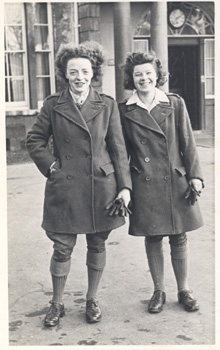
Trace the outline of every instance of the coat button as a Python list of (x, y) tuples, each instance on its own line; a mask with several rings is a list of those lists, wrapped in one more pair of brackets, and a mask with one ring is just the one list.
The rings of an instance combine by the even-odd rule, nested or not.
[(150, 158), (146, 157), (145, 160), (145, 162), (149, 162), (150, 160)]
[(141, 142), (142, 144), (146, 144), (147, 140), (146, 139), (142, 139)]
[(70, 154), (66, 156), (67, 161), (68, 160), (72, 159), (72, 155)]
[(166, 139), (165, 138), (161, 138), (161, 142), (165, 143), (166, 141)]
[(68, 144), (70, 142), (70, 138), (67, 137), (65, 140)]
[(68, 175), (67, 178), (69, 180), (70, 180), (74, 177), (72, 175)]
[(169, 180), (170, 178), (169, 174), (168, 176), (167, 174), (164, 178), (165, 180)]
[(150, 181), (151, 179), (148, 175), (145, 179), (146, 181)]
[(86, 158), (90, 160), (92, 157), (91, 155), (87, 155), (87, 157)]

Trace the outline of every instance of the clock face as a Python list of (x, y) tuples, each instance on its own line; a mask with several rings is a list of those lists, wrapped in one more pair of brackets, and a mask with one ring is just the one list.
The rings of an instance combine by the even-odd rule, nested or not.
[(176, 9), (172, 11), (169, 15), (169, 21), (172, 27), (177, 28), (179, 28), (183, 26), (185, 22), (185, 16), (184, 12), (180, 9)]

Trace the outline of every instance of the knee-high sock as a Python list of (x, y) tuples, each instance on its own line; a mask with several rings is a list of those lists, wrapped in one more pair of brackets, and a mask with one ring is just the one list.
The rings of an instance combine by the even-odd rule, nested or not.
[(164, 291), (165, 290), (164, 277), (164, 263), (163, 248), (163, 244), (162, 239), (161, 241), (157, 242), (150, 243), (145, 241), (146, 252), (148, 261), (148, 263), (151, 274), (154, 284), (154, 290), (160, 290)]
[(106, 251), (104, 251), (100, 253), (94, 253), (88, 250), (87, 255), (87, 260), (88, 280), (88, 288), (86, 298), (87, 300), (92, 299), (97, 299), (97, 293), (99, 285), (105, 265), (106, 261)]
[(59, 262), (55, 261), (52, 257), (51, 262), (50, 269), (52, 278), (53, 290), (53, 296), (52, 300), (58, 303), (62, 303), (63, 295), (64, 290), (67, 278), (70, 268), (70, 259), (66, 262)]
[(188, 262), (189, 264), (188, 257), (188, 243), (186, 243), (186, 245), (178, 247), (176, 246), (171, 245), (171, 259), (174, 272), (176, 278), (178, 291), (187, 290), (189, 290), (188, 281)]

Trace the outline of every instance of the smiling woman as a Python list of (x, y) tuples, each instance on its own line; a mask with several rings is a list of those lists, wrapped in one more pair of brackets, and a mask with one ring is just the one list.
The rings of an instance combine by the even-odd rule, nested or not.
[(93, 76), (93, 72), (91, 63), (88, 59), (84, 58), (73, 58), (68, 61), (66, 71), (66, 78), (68, 79), (71, 91), (77, 95), (85, 94), (88, 90), (91, 83), (91, 80)]
[(203, 187), (202, 172), (200, 166), (194, 138), (184, 100), (180, 96), (173, 94), (167, 94), (157, 88), (166, 81), (167, 74), (163, 71), (160, 60), (156, 56), (154, 52), (146, 53), (134, 52), (128, 56), (126, 61), (124, 87), (128, 89), (135, 89), (132, 96), (119, 105), (127, 148), (130, 159), (131, 174), (133, 187), (129, 234), (135, 236), (145, 236), (145, 247), (150, 270), (154, 285), (154, 293), (148, 304), (148, 312), (153, 313), (161, 312), (166, 301), (164, 278), (164, 261), (162, 239), (168, 235), (171, 251), (171, 259), (177, 283), (178, 295), (178, 300), (184, 307), (186, 311), (195, 311), (199, 309), (199, 304), (190, 291), (188, 283), (188, 248), (186, 231), (192, 231), (202, 226), (203, 222), (197, 200), (197, 194), (199, 197)]
[[(45, 326), (56, 326), (59, 322), (60, 317), (64, 316), (63, 294), (66, 281), (70, 268), (71, 257), (78, 234), (86, 234), (87, 248), (88, 288), (86, 298), (86, 321), (91, 323), (100, 321), (102, 315), (96, 295), (106, 260), (105, 242), (113, 229), (124, 225), (130, 199), (131, 182), (127, 154), (122, 132), (117, 104), (111, 97), (98, 93), (91, 85), (92, 79), (97, 79), (101, 73), (101, 69), (104, 59), (99, 45), (91, 42), (77, 46), (67, 45), (62, 46), (58, 53), (56, 60), (57, 74), (68, 84), (65, 90), (47, 97), (34, 125), (27, 135), (27, 148), (32, 158), (43, 175), (47, 177), (45, 196), (43, 221), (42, 225), (49, 239), (54, 242), (50, 268), (53, 286), (53, 296), (50, 308), (44, 320)], [(47, 148), (49, 137), (53, 136), (53, 154)]]

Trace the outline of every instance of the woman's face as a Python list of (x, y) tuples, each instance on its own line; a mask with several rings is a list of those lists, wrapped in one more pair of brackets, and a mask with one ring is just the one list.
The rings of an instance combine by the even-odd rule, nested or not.
[(67, 63), (66, 73), (66, 77), (69, 81), (70, 88), (72, 92), (78, 95), (85, 94), (88, 89), (91, 83), (91, 80), (93, 76), (93, 72), (91, 62), (86, 58), (71, 58)]
[(134, 85), (138, 92), (143, 93), (148, 93), (154, 89), (156, 85), (157, 79), (157, 74), (155, 70), (153, 65), (150, 63), (146, 63), (134, 66), (133, 77)]

